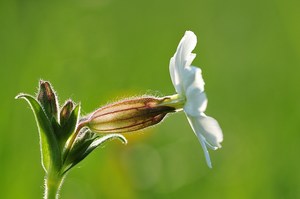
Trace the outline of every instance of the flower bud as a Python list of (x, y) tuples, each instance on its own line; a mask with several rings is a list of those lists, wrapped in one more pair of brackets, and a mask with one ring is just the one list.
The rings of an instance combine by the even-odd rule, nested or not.
[(64, 126), (67, 121), (68, 120), (70, 116), (72, 111), (73, 111), (74, 106), (74, 102), (72, 100), (68, 100), (62, 108), (60, 112), (60, 122), (61, 126)]
[(142, 97), (140, 98), (130, 99), (110, 104), (99, 109), (92, 113), (87, 122), (87, 126), (93, 131), (99, 133), (121, 133), (134, 131), (138, 130), (154, 125), (158, 123), (164, 118), (167, 113), (174, 112), (176, 108), (169, 106), (161, 105), (167, 98)]
[(37, 98), (38, 100), (41, 104), (45, 112), (49, 119), (50, 119), (53, 117), (57, 118), (58, 111), (57, 98), (49, 82), (45, 81), (40, 81), (40, 85), (39, 92)]

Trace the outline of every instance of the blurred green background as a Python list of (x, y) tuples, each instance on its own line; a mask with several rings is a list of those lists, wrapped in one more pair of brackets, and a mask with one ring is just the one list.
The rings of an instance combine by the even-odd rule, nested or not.
[(300, 198), (299, 146), (300, 136), (300, 23), (299, 0), (257, 0), (247, 1), (231, 0), (225, 1), (209, 0), (164, 1), (116, 0), (64, 0), (60, 1), (14, 0), (0, 0), (0, 52), (1, 84), (0, 123), (0, 198), (43, 198), (43, 171), (40, 165), (39, 143), (37, 129), (32, 112), (24, 101), (13, 100), (18, 92), (36, 93), (39, 79), (51, 81), (62, 103), (69, 98), (81, 103), (85, 115), (100, 106), (124, 97), (143, 94), (166, 95), (175, 94), (168, 72), (168, 63), (186, 29), (193, 30), (198, 37), (197, 56), (193, 64), (202, 68), (209, 100), (207, 114), (217, 118), (224, 132), (223, 149), (210, 152), (214, 169), (207, 168), (201, 147), (188, 124), (183, 113), (171, 115), (160, 125), (134, 135), (126, 135), (130, 142), (126, 147), (116, 140), (97, 150), (70, 172), (65, 181), (61, 194), (61, 199), (125, 198), (132, 199), (173, 198), (223, 198), (227, 199), (274, 198)]

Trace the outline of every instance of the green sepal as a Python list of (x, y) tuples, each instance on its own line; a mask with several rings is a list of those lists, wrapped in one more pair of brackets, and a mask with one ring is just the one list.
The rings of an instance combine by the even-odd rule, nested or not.
[(38, 127), (40, 140), (40, 147), (41, 153), (42, 165), (46, 173), (47, 172), (48, 172), (51, 166), (56, 166), (54, 167), (59, 168), (61, 164), (61, 157), (59, 148), (56, 139), (51, 123), (45, 113), (41, 105), (33, 96), (26, 94), (20, 94), (15, 98), (18, 99), (25, 99), (29, 104), (35, 116), (36, 122)]

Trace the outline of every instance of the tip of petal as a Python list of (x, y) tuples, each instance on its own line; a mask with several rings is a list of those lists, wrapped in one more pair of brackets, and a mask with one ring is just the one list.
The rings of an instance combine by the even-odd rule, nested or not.
[(197, 41), (197, 36), (191, 31), (186, 31), (185, 34), (182, 39), (180, 43), (181, 43), (182, 46), (186, 49), (186, 53), (191, 53), (194, 48), (195, 48)]
[(194, 34), (195, 33), (189, 30), (188, 29), (185, 33), (185, 36), (190, 37), (194, 37), (196, 40), (196, 35)]
[(191, 31), (186, 31), (184, 35), (180, 41), (176, 51), (173, 57), (171, 58), (169, 66), (170, 74), (172, 81), (173, 85), (174, 85), (177, 92), (180, 93), (182, 92), (182, 88), (181, 84), (182, 78), (182, 72), (184, 68), (189, 67), (196, 56), (196, 54), (192, 53), (193, 50), (196, 46), (197, 42), (197, 38), (195, 34)]

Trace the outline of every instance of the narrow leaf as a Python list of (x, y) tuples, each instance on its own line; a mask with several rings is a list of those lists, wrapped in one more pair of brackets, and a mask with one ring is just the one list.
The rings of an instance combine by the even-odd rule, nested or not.
[(81, 161), (83, 159), (82, 156), (88, 148), (93, 141), (98, 137), (95, 133), (91, 132), (89, 129), (83, 129), (77, 136), (72, 147), (70, 148), (69, 149), (67, 153), (64, 153), (64, 160), (63, 165), (65, 172)]
[(36, 122), (39, 130), (40, 144), (42, 163), (43, 168), (47, 172), (50, 166), (50, 165), (54, 165), (59, 166), (58, 164), (61, 162), (60, 158), (60, 154), (56, 139), (52, 128), (51, 123), (47, 117), (40, 104), (33, 96), (26, 94), (20, 94), (15, 98), (18, 99), (25, 99), (29, 104), (35, 116)]
[[(68, 160), (66, 161), (66, 165), (64, 173), (65, 173), (89, 155), (94, 149), (110, 140), (116, 139), (120, 140), (123, 144), (127, 144), (127, 141), (125, 137), (119, 134), (112, 134), (101, 137), (95, 136), (97, 137), (92, 136), (95, 134), (87, 130), (84, 136), (79, 142), (77, 141), (75, 145), (72, 149), (68, 157)], [(91, 136), (91, 138), (87, 137)]]
[(106, 135), (102, 137), (95, 139), (91, 144), (89, 148), (89, 150), (92, 150), (96, 148), (102, 144), (103, 144), (108, 141), (115, 139), (116, 139), (120, 140), (123, 144), (127, 144), (127, 140), (123, 135), (119, 134), (108, 134), (110, 135)]
[(108, 141), (110, 141), (116, 139), (120, 141), (124, 144), (127, 144), (127, 140), (123, 135), (119, 134), (108, 134), (110, 135), (106, 135), (101, 137), (96, 138), (90, 145), (82, 156), (82, 160), (84, 158), (93, 151), (93, 150), (102, 145)]

